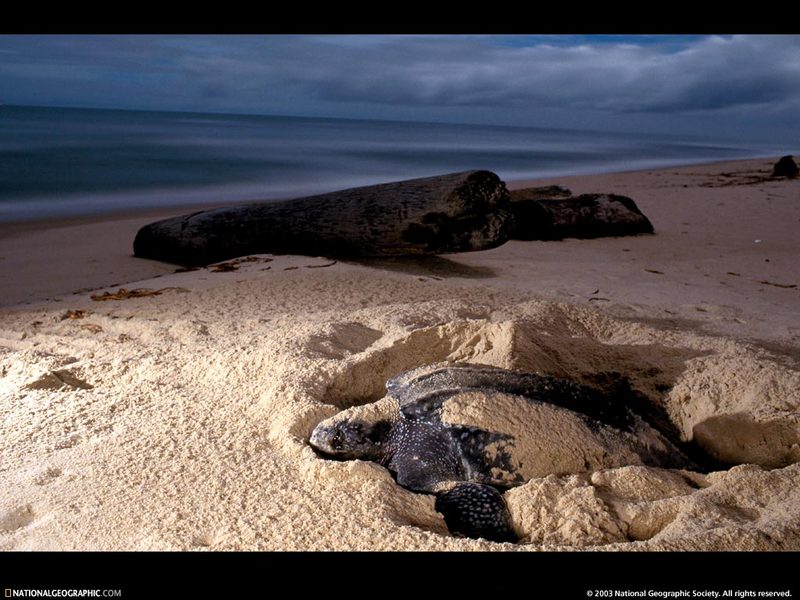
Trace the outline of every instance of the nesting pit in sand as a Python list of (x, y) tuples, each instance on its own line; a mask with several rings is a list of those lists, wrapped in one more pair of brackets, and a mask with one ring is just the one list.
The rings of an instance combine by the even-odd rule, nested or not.
[[(616, 323), (596, 312), (543, 303), (528, 303), (514, 309), (520, 316), (499, 320), (464, 320), (416, 330), (396, 340), (378, 340), (352, 358), (327, 386), (321, 401), (341, 409), (373, 402), (385, 395), (384, 381), (404, 370), (441, 361), (465, 361), (558, 376), (594, 386), (623, 378), (666, 414), (683, 441), (690, 442), (724, 471), (706, 473), (631, 466), (590, 473), (537, 478), (505, 494), (523, 544), (615, 548), (718, 548), (736, 539), (734, 548), (786, 548), (770, 531), (776, 527), (788, 535), (799, 516), (785, 497), (770, 499), (771, 491), (799, 477), (800, 423), (792, 407), (798, 407), (800, 376), (750, 349), (727, 341), (713, 349), (685, 336), (668, 335), (641, 325)], [(420, 514), (395, 514), (396, 520), (441, 534), (445, 533), (429, 500)], [(312, 419), (293, 432), (305, 440), (316, 422)], [(354, 333), (362, 331), (362, 325), (352, 324)], [(341, 334), (341, 327), (327, 342)], [(708, 510), (700, 521), (694, 518)]]

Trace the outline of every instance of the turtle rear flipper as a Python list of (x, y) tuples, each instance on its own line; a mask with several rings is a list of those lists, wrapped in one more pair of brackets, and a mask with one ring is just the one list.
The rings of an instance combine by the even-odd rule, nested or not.
[(435, 509), (442, 514), (450, 532), (472, 538), (484, 538), (491, 541), (517, 543), (519, 538), (512, 528), (510, 514), (501, 493), (491, 486), (475, 483), (462, 483), (445, 492), (441, 493), (436, 498)]

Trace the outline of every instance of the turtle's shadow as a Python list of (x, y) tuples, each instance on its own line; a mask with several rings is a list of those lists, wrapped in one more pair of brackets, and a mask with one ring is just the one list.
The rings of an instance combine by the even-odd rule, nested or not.
[(344, 262), (391, 271), (401, 272), (413, 275), (447, 279), (456, 277), (474, 279), (483, 279), (496, 277), (495, 271), (487, 267), (478, 267), (466, 265), (441, 256), (421, 256), (417, 257), (389, 257), (348, 259)]

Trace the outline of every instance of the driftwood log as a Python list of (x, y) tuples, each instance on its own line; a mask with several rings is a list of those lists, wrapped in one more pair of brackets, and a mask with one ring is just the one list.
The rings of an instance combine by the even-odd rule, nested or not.
[(558, 185), (548, 185), (550, 186), (533, 187), (510, 191), (511, 202), (565, 199), (573, 197), (572, 191), (566, 187)]
[(203, 265), (243, 255), (262, 253), (337, 256), (395, 256), (460, 252), (493, 248), (509, 240), (512, 224), (508, 209), (509, 195), (504, 183), (490, 171), (472, 171), (344, 190), (310, 197), (274, 202), (265, 202), (213, 209), (151, 223), (140, 229), (134, 241), (135, 256), (189, 265)]
[(584, 194), (577, 196), (569, 196), (569, 190), (552, 186), (548, 188), (531, 188), (511, 191), (511, 210), (514, 220), (512, 239), (523, 240), (557, 240), (567, 238), (590, 238), (634, 235), (654, 232), (650, 221), (639, 209), (631, 198), (612, 194)]

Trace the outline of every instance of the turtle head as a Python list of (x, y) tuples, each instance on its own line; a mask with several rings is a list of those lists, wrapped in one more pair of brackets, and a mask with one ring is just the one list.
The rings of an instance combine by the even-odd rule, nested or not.
[(319, 452), (325, 455), (342, 460), (358, 459), (380, 461), (385, 452), (385, 443), (388, 438), (392, 425), (389, 421), (366, 422), (361, 420), (343, 419), (334, 418), (320, 423), (313, 431), (309, 440), (310, 445)]

